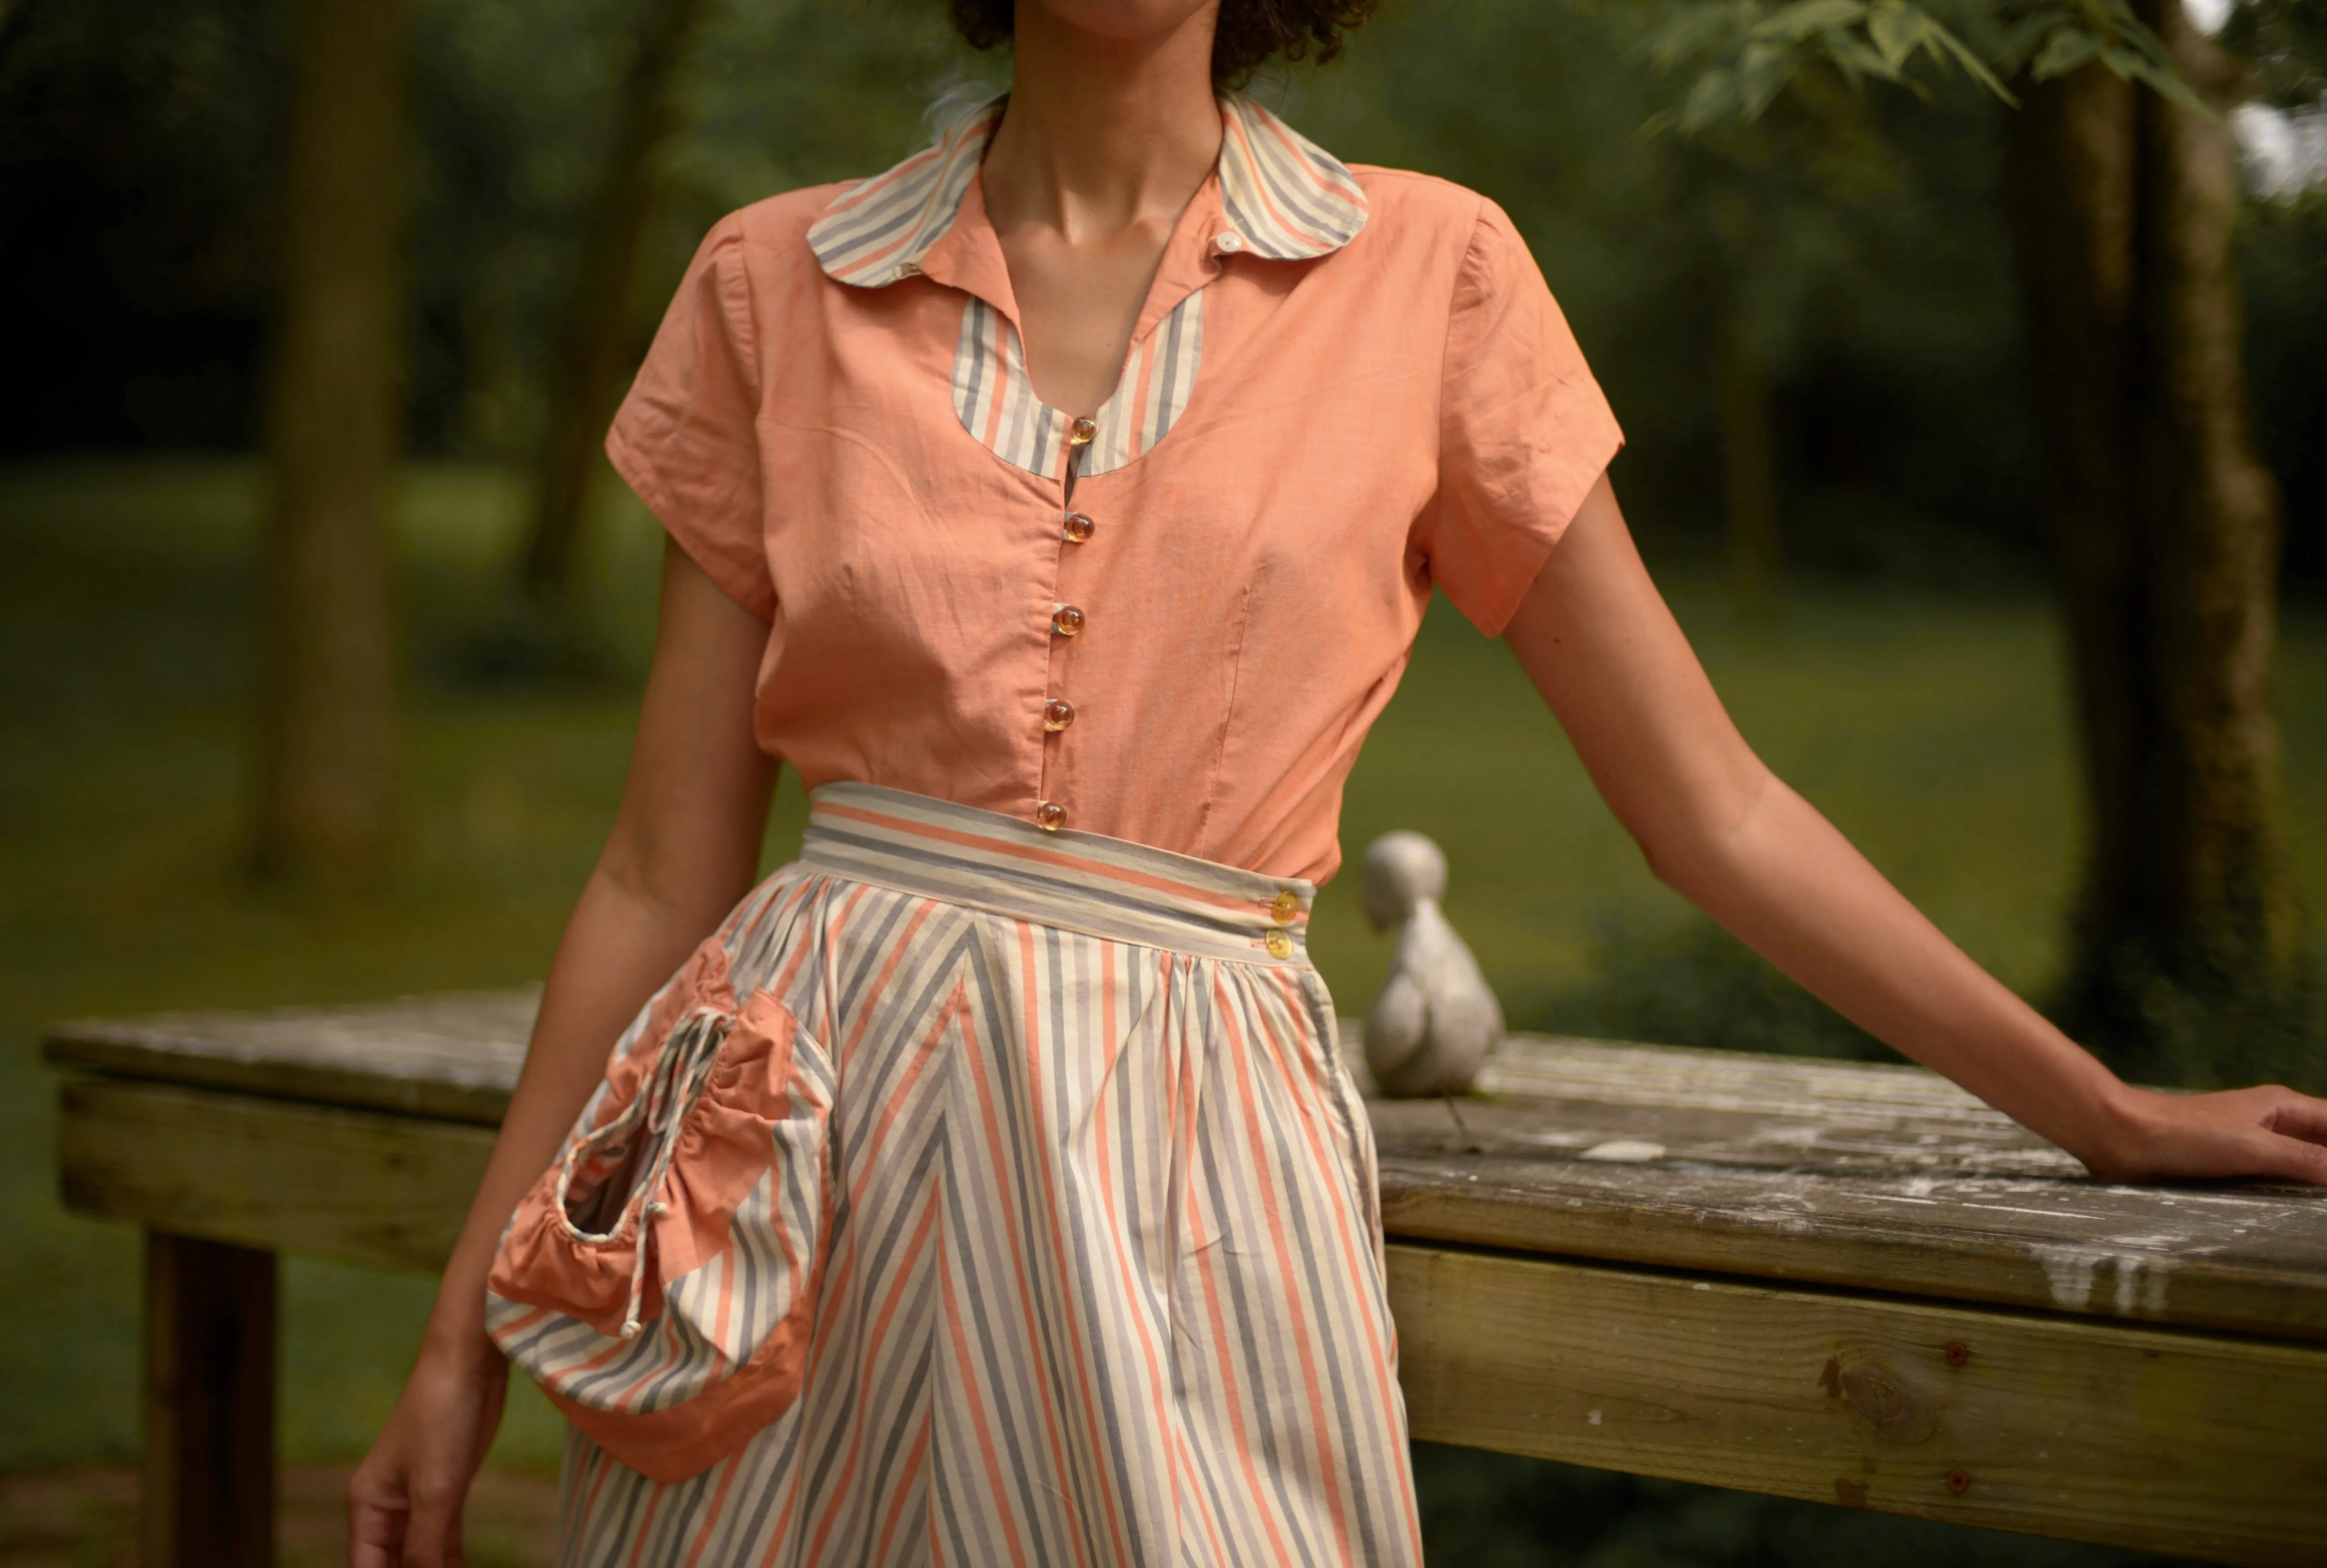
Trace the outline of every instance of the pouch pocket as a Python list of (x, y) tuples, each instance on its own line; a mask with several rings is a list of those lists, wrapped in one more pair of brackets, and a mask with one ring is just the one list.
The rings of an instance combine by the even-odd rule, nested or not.
[(685, 1479), (734, 1451), (795, 1402), (805, 1374), (831, 1216), (828, 1134), (834, 1083), (829, 1059), (771, 993), (736, 996), (724, 946), (715, 936), (696, 951), (631, 1026), (560, 1155), (522, 1200), (501, 1240), (488, 1284), (488, 1330), (507, 1357), (535, 1379), (576, 1426), (621, 1462), (658, 1481)]

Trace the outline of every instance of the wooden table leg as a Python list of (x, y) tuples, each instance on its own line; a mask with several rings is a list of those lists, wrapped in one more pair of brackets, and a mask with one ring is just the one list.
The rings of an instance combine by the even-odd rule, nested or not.
[(146, 1231), (142, 1568), (271, 1568), (274, 1562), (276, 1260), (275, 1253), (152, 1230)]

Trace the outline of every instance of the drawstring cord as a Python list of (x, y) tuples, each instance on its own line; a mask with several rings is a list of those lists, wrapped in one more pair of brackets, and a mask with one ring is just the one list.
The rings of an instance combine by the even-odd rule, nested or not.
[[(651, 1155), (631, 1188), (637, 1206), (630, 1287), (620, 1337), (626, 1341), (635, 1339), (642, 1328), (643, 1289), (653, 1220), (668, 1212), (669, 1205), (654, 1197), (676, 1156), (677, 1137), (670, 1135), (699, 1098), (721, 1049), (736, 1022), (733, 1014), (700, 1005), (683, 1016), (668, 1035), (640, 1096), (616, 1120), (587, 1136), (566, 1155), (558, 1193), (560, 1217), (567, 1216), (566, 1198), (575, 1162), (594, 1146), (613, 1141), (630, 1130), (653, 1141)], [(567, 1227), (578, 1236), (585, 1236), (566, 1218)], [(619, 1233), (619, 1222), (605, 1237)]]
[(668, 1212), (668, 1205), (652, 1197), (675, 1158), (677, 1138), (666, 1135), (697, 1100), (717, 1053), (734, 1024), (734, 1016), (700, 1006), (681, 1019), (666, 1042), (649, 1084), (645, 1119), (647, 1137), (658, 1139), (651, 1165), (642, 1175), (638, 1190), (642, 1196), (636, 1222), (633, 1266), (621, 1338), (627, 1342), (640, 1333), (643, 1289), (652, 1220)]

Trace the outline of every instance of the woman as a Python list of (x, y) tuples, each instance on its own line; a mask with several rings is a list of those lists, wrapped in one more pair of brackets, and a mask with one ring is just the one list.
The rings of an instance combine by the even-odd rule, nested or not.
[[(2327, 1181), (2327, 1104), (2276, 1087), (2171, 1097), (2127, 1087), (1956, 950), (1743, 743), (1642, 568), (1603, 471), (1621, 438), (1537, 270), (1494, 204), (1422, 175), (1343, 166), (1220, 84), (1274, 51), (1331, 51), (1363, 0), (1020, 0), (1014, 90), (873, 181), (781, 195), (724, 219), (704, 243), (608, 442), (614, 462), (668, 527), (660, 629), (631, 775), (612, 835), (557, 952), (524, 1071), (405, 1393), (350, 1490), (358, 1565), (458, 1561), (460, 1500), (499, 1419), (509, 1349), (574, 1414), (560, 1533), (570, 1563), (1415, 1562), (1420, 1551), (1379, 1262), (1371, 1145), (1301, 941), (1313, 885), (1334, 872), (1340, 785), (1400, 672), (1433, 585), (1512, 648), (1658, 874), (1844, 1013), (2115, 1178), (2257, 1174)], [(813, 788), (803, 860), (751, 888), (779, 755)], [(959, 3), (974, 42), (1013, 32), (1008, 0)]]

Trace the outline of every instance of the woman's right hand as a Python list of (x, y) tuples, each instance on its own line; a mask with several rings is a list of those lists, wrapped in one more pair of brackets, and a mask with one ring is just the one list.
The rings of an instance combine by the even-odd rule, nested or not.
[(500, 1425), (507, 1391), (508, 1363), (481, 1334), (473, 1349), (463, 1352), (423, 1350), (382, 1433), (352, 1478), (349, 1489), (350, 1568), (462, 1568), (465, 1562), (461, 1536), (464, 1498)]

